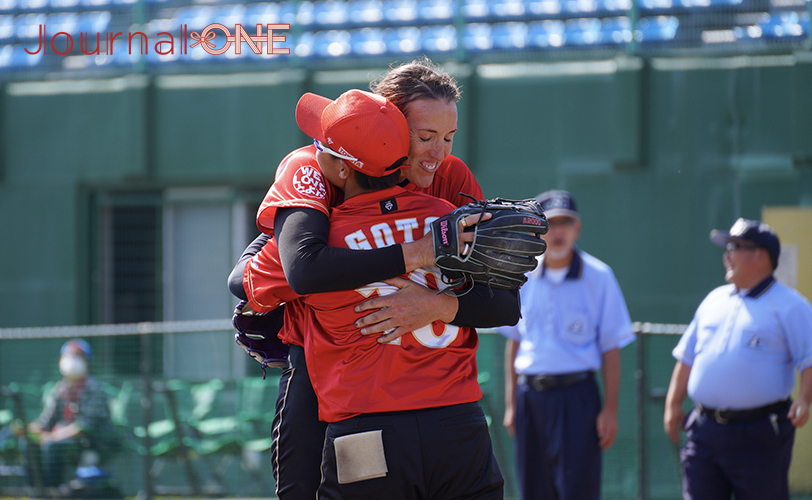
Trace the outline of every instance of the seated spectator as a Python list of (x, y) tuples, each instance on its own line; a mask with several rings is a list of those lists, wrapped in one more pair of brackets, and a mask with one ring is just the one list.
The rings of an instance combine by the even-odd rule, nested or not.
[(110, 456), (119, 445), (117, 435), (111, 420), (107, 395), (98, 380), (88, 375), (88, 366), (92, 351), (87, 342), (81, 339), (73, 339), (62, 345), (59, 369), (64, 378), (57, 382), (46, 398), (44, 409), (38, 418), (28, 426), (30, 444), (40, 445), (31, 455), (38, 463), (26, 465), (38, 467), (42, 474), (43, 487), (56, 487), (72, 479), (83, 450), (93, 450), (102, 460)]

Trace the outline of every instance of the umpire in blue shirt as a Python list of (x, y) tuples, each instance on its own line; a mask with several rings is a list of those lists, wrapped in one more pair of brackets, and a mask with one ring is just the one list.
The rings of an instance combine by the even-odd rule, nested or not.
[[(780, 253), (780, 243), (772, 228), (760, 222), (739, 218), (729, 231), (712, 230), (711, 241), (725, 249), (723, 260), (728, 284), (712, 290), (699, 306), (692, 321), (672, 353), (677, 360), (668, 389), (664, 413), (664, 431), (675, 444), (679, 441), (679, 430), (684, 426), (687, 438), (681, 452), (683, 480), (683, 498), (687, 500), (729, 500), (734, 493), (736, 500), (785, 500), (789, 498), (788, 474), (795, 429), (804, 425), (809, 417), (809, 405), (812, 398), (812, 304), (797, 291), (775, 280), (773, 276)], [(800, 394), (796, 401), (790, 399), (795, 383), (795, 369), (801, 371)], [(686, 420), (682, 407), (685, 396), (690, 396), (695, 405)]]
[[(619, 286), (610, 267), (574, 246), (581, 229), (581, 219), (574, 199), (568, 192), (555, 190), (537, 196), (549, 222), (549, 230), (545, 237), (547, 248), (537, 269), (530, 274), (520, 293), (522, 317), (517, 326), (498, 329), (509, 338), (506, 347), (506, 408), (504, 425), (515, 433), (518, 474), (523, 500), (596, 500), (600, 498), (601, 468), (601, 452), (612, 445), (618, 428), (617, 417), (620, 368), (620, 349), (634, 340), (629, 314)], [(603, 374), (603, 403), (595, 375), (600, 369)]]

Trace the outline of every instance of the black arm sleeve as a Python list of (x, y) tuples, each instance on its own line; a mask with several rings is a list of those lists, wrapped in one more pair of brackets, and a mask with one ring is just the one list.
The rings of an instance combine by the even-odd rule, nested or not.
[(231, 293), (236, 297), (242, 300), (247, 300), (247, 296), (243, 284), (243, 275), (246, 262), (252, 257), (257, 254), (266, 243), (270, 237), (269, 235), (262, 233), (248, 245), (230, 274), (228, 280), (228, 286)]
[[(399, 245), (373, 250), (352, 250), (326, 246), (329, 230), (329, 218), (320, 211), (306, 208), (286, 208), (277, 210), (274, 222), (280, 256), (287, 279), (293, 290), (300, 294), (305, 294), (348, 289), (398, 276), (405, 272), (405, 266)], [(459, 298), (458, 312), (452, 325), (485, 328), (516, 324), (520, 317), (520, 306), (517, 291), (493, 289), (493, 298), (485, 285), (477, 285), (467, 294)], [(260, 250), (270, 237), (262, 233), (246, 249), (229, 277), (229, 290), (239, 298), (246, 299), (242, 281), (245, 263)]]
[(521, 317), (518, 290), (512, 290), (492, 289), (493, 293), (492, 299), (487, 286), (483, 285), (476, 285), (466, 294), (458, 298), (458, 311), (452, 323), (457, 326), (462, 326), (478, 328), (489, 328), (516, 324)]
[(405, 272), (405, 265), (400, 245), (370, 250), (354, 250), (327, 246), (329, 227), (329, 218), (323, 213), (314, 209), (296, 207), (290, 208), (278, 209), (274, 218), (274, 225), (280, 257), (288, 283), (295, 292), (301, 295), (356, 288), (376, 281), (380, 281), (398, 276)]

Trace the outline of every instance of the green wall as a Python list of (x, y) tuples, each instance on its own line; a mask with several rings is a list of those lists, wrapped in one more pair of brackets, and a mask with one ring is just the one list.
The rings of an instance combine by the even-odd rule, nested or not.
[[(580, 202), (585, 222), (580, 245), (614, 267), (635, 319), (684, 323), (707, 290), (722, 281), (721, 255), (706, 239), (711, 228), (728, 227), (737, 216), (759, 218), (762, 206), (812, 204), (812, 112), (812, 63), (790, 55), (761, 58), (626, 60), (453, 67), (464, 90), (454, 152), (468, 162), (488, 196), (529, 197), (549, 188), (569, 188)], [(271, 183), (275, 166), (285, 153), (308, 140), (296, 129), (293, 112), (298, 95), (309, 90), (333, 96), (350, 87), (364, 88), (381, 70), (317, 72), (286, 70), (274, 73), (148, 77), (138, 76), (98, 81), (9, 83), (0, 94), (0, 225), (5, 235), (0, 245), (0, 327), (85, 323), (91, 314), (81, 295), (87, 295), (88, 193), (104, 190), (160, 189), (171, 186), (217, 185), (263, 188)], [(41, 315), (33, 316), (15, 305), (21, 302), (48, 305)]]

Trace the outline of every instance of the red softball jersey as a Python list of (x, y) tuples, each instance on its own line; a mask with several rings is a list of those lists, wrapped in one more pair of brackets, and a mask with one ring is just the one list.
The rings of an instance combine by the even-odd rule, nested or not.
[[(282, 207), (304, 207), (318, 210), (329, 216), (332, 208), (343, 202), (343, 192), (325, 180), (318, 165), (315, 145), (310, 145), (291, 152), (281, 161), (277, 169), (275, 180), (265, 197), (258, 211), (257, 225), (260, 230), (268, 234), (273, 234), (273, 222), (276, 209)], [(299, 297), (287, 284), (278, 254), (277, 242), (272, 238), (249, 262), (245, 267), (243, 282), (251, 307), (258, 312), (267, 312), (287, 302), (283, 327), (278, 337), (287, 343), (303, 346), (303, 325), (310, 319), (301, 313), (305, 305), (292, 303)], [(423, 192), (449, 201), (457, 207), (470, 203), (470, 199), (458, 193), (465, 193), (482, 200), (483, 193), (475, 178), (464, 162), (453, 156), (448, 156), (439, 166), (433, 183), (427, 190), (421, 190), (411, 183), (405, 186), (406, 190)]]
[[(406, 334), (392, 342), (383, 344), (377, 342), (378, 335), (365, 336), (353, 325), (364, 313), (355, 313), (354, 306), (370, 298), (395, 292), (397, 288), (379, 281), (356, 289), (307, 295), (304, 299), (313, 312), (304, 348), (310, 377), (318, 399), (320, 420), (334, 422), (365, 413), (414, 410), (478, 401), (482, 395), (477, 379), (476, 352), (478, 338), (474, 329), (447, 324), (440, 321)], [(332, 210), (328, 245), (356, 249), (373, 249), (416, 240), (427, 232), (431, 222), (455, 208), (450, 202), (422, 193), (412, 192), (397, 186), (386, 190), (355, 196)], [(440, 274), (437, 268), (422, 268), (403, 276), (429, 288), (438, 289)]]

